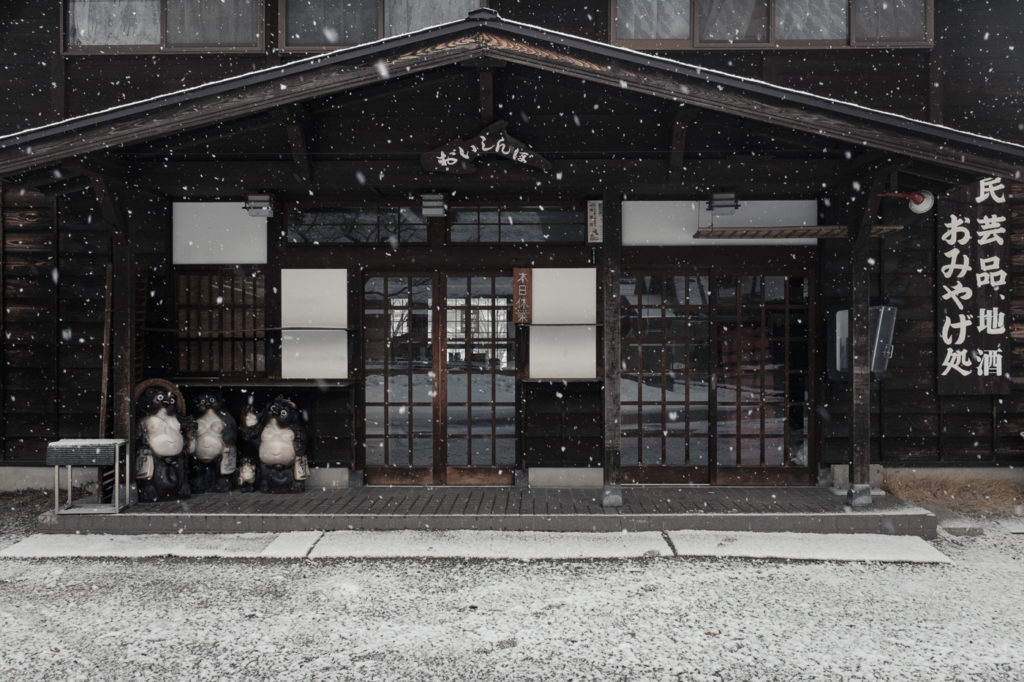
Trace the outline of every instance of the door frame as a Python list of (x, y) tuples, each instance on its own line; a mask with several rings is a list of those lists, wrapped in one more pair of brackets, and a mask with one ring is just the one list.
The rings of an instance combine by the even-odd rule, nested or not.
[[(448, 461), (448, 412), (447, 387), (448, 365), (447, 353), (448, 343), (447, 323), (449, 307), (447, 301), (448, 277), (512, 277), (511, 268), (468, 271), (460, 270), (426, 272), (402, 269), (381, 271), (369, 270), (361, 272), (359, 290), (359, 358), (360, 394), (358, 401), (362, 408), (363, 438), (357, 449), (357, 464), (362, 467), (367, 484), (375, 485), (513, 485), (516, 470), (521, 470), (523, 465), (519, 429), (521, 408), (518, 387), (518, 376), (514, 373), (515, 390), (513, 423), (516, 431), (512, 439), (515, 450), (515, 462), (511, 468), (472, 466), (449, 466)], [(432, 312), (430, 326), (432, 369), (432, 438), (433, 454), (431, 467), (368, 466), (366, 460), (366, 380), (368, 373), (366, 368), (365, 299), (366, 281), (378, 277), (385, 279), (405, 277), (431, 279), (430, 308)], [(513, 346), (513, 356), (518, 360), (518, 328), (513, 326), (514, 332), (510, 339)], [(383, 372), (386, 386), (389, 373), (387, 363)], [(467, 414), (472, 405), (467, 388)], [(471, 323), (467, 314), (466, 324)], [(389, 410), (385, 407), (385, 419)]]
[[(813, 259), (801, 265), (772, 265), (765, 263), (724, 264), (701, 262), (691, 257), (692, 262), (671, 266), (632, 262), (622, 267), (623, 276), (707, 276), (709, 289), (709, 324), (707, 465), (643, 465), (640, 451), (636, 465), (620, 466), (622, 481), (629, 484), (775, 485), (808, 485), (812, 483), (819, 449), (816, 411), (817, 389), (815, 372), (818, 364), (816, 339), (818, 310), (816, 272)], [(807, 434), (805, 438), (808, 456), (806, 466), (755, 466), (749, 465), (719, 466), (717, 449), (718, 445), (717, 420), (718, 412), (717, 387), (718, 375), (721, 371), (721, 348), (718, 318), (718, 283), (724, 278), (742, 276), (804, 276), (807, 281), (808, 367), (806, 375), (807, 411)], [(641, 432), (640, 413), (638, 409), (637, 431)], [(690, 407), (689, 402), (684, 405), (688, 420)]]

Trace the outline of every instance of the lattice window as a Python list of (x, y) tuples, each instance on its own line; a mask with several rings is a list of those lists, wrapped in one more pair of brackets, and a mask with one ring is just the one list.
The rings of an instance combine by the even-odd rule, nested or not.
[(256, 267), (215, 267), (209, 268), (180, 270), (175, 274), (176, 294), (178, 370), (181, 375), (246, 376), (267, 376), (267, 291), (264, 269)]

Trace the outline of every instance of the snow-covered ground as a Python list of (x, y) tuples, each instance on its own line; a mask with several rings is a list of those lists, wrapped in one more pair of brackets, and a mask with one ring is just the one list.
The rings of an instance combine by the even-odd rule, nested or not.
[[(117, 559), (0, 559), (0, 679), (101, 679), (606, 680), (1009, 680), (1024, 679), (1024, 535), (1012, 535), (995, 523), (980, 521), (986, 532), (978, 537), (943, 536), (932, 544), (953, 561), (939, 564), (805, 562), (741, 559), (691, 559), (663, 556), (623, 560), (549, 561), (421, 559)], [(0, 546), (10, 547), (31, 529), (5, 524)]]

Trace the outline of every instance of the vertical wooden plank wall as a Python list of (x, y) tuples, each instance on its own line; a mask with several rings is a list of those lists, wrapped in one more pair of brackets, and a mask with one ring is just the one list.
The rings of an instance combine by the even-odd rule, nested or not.
[[(872, 303), (883, 302), (899, 308), (893, 342), (895, 348), (887, 377), (872, 386), (872, 461), (889, 466), (962, 466), (981, 465), (1020, 466), (1024, 461), (1024, 323), (1024, 183), (1008, 186), (1012, 264), (1011, 314), (1012, 318), (1012, 352), (1009, 364), (1013, 387), (1009, 396), (938, 396), (936, 389), (935, 253), (937, 228), (934, 214), (910, 221), (904, 230), (873, 241)], [(848, 382), (826, 381), (822, 389), (822, 464), (846, 464)], [(846, 306), (846, 262), (839, 245), (826, 242), (822, 249), (822, 322), (827, 309)]]
[(45, 445), (58, 434), (58, 405), (54, 398), (57, 389), (59, 328), (56, 316), (58, 281), (55, 213), (53, 201), (39, 193), (8, 189), (4, 191), (2, 215), (3, 229), (2, 287), (4, 305), (2, 311), (3, 345), (4, 403), (2, 430), (5, 441), (3, 462), (15, 464), (41, 463), (45, 458)]

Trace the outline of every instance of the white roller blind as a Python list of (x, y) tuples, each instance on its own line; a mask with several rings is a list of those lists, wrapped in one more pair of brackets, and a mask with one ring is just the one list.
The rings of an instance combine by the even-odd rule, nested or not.
[(174, 202), (172, 209), (172, 246), (173, 260), (175, 265), (246, 264), (263, 264), (267, 262), (267, 218), (254, 218), (247, 215), (242, 203), (224, 202)]
[(348, 377), (348, 368), (347, 269), (282, 269), (281, 274), (282, 367), (282, 378), (333, 379)]

